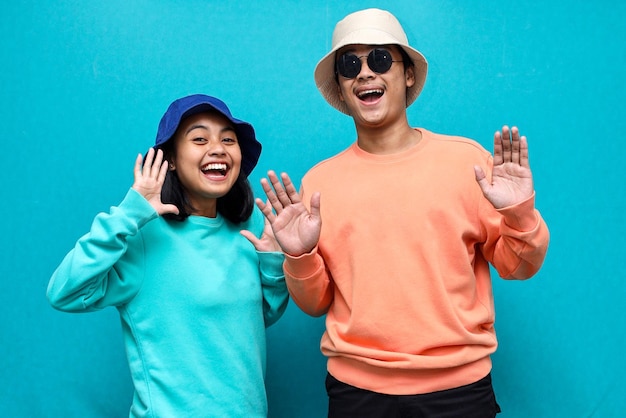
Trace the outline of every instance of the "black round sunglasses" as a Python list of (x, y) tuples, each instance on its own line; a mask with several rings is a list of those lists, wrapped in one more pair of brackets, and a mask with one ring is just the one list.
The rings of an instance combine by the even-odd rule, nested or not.
[(393, 60), (391, 53), (389, 50), (382, 48), (375, 48), (366, 56), (358, 56), (350, 52), (345, 53), (338, 57), (336, 64), (336, 70), (338, 74), (345, 78), (351, 79), (356, 77), (360, 72), (362, 67), (361, 58), (367, 57), (367, 66), (373, 71), (378, 74), (384, 74), (389, 70), (394, 62), (402, 62), (402, 60)]

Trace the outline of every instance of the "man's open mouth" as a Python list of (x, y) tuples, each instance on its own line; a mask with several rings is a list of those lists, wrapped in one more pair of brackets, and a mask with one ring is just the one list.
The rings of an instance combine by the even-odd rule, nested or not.
[(372, 102), (380, 98), (384, 93), (383, 89), (368, 89), (366, 90), (358, 91), (357, 96), (361, 101), (368, 102)]

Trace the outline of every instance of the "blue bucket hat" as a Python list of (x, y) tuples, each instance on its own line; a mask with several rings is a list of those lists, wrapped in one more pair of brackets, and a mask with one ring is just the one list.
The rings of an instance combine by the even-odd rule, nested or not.
[(234, 118), (225, 103), (219, 99), (207, 95), (199, 94), (195, 94), (178, 99), (171, 103), (167, 110), (161, 119), (159, 124), (154, 147), (159, 147), (172, 138), (181, 122), (183, 120), (188, 117), (202, 112), (211, 111), (217, 111), (229, 120), (234, 126), (242, 153), (242, 171), (247, 176), (250, 174), (256, 165), (261, 154), (262, 146), (256, 139), (254, 129), (252, 125), (244, 121)]

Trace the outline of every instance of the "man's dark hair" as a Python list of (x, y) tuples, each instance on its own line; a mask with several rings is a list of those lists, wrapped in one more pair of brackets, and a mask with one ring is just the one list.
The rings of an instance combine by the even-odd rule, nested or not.
[(402, 57), (404, 68), (405, 70), (410, 67), (414, 66), (414, 64), (412, 60), (406, 51), (401, 46), (397, 45), (396, 45)]

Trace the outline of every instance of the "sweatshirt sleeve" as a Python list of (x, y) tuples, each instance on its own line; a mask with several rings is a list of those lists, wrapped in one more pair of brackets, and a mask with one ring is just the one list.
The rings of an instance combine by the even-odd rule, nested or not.
[[(272, 325), (282, 316), (286, 309), (288, 303), (289, 295), (285, 281), (285, 277), (283, 269), (284, 256), (282, 252), (278, 251), (264, 252), (256, 251), (259, 264), (259, 269), (263, 302), (263, 310), (265, 325), (266, 328)], [(265, 217), (260, 210), (255, 206), (247, 224), (243, 228), (252, 232), (258, 237), (262, 236), (265, 226)]]
[(326, 314), (333, 300), (333, 287), (329, 272), (326, 270), (323, 259), (316, 248), (311, 252), (297, 257), (293, 257), (286, 255), (284, 268), (287, 285), (290, 293), (296, 304), (307, 314), (317, 317)]
[(282, 266), (284, 259), (284, 255), (280, 252), (258, 252), (258, 255), (260, 264), (261, 282), (263, 297), (263, 309), (265, 322), (265, 326), (268, 327), (275, 323), (284, 313), (288, 304), (289, 296), (285, 282), (285, 278)]
[(550, 235), (546, 224), (540, 214), (535, 208), (535, 194), (528, 199), (518, 204), (495, 211), (497, 217), (493, 222), (491, 230), (487, 232), (488, 237), (483, 249), (483, 253), (496, 269), (502, 278), (523, 280), (532, 277), (539, 270), (546, 256)]
[[(286, 254), (284, 266), (285, 276), (290, 295), (301, 310), (311, 316), (318, 317), (327, 313), (333, 300), (334, 294), (334, 290), (330, 273), (326, 268), (324, 260), (317, 246), (309, 253), (294, 257)], [(310, 212), (310, 197), (306, 191), (305, 185), (306, 177), (301, 184), (300, 193), (302, 201)]]
[[(137, 235), (141, 227), (158, 215), (149, 203), (135, 189), (130, 189), (119, 206), (111, 208), (110, 213), (102, 213), (96, 216), (88, 233), (79, 239), (74, 248), (68, 253), (52, 275), (47, 290), (47, 297), (52, 306), (59, 310), (71, 312), (83, 312), (97, 310), (107, 306), (115, 306), (127, 302), (134, 296), (141, 285), (143, 267), (140, 260), (131, 260), (124, 257), (127, 252), (130, 240)], [(137, 245), (141, 245), (141, 240), (136, 239)]]

